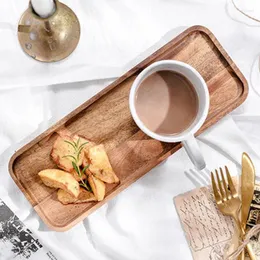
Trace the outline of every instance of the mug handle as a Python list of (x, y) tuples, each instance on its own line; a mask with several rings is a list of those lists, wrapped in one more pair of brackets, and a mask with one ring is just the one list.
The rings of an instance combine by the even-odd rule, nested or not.
[(197, 170), (203, 170), (206, 166), (203, 156), (201, 152), (197, 141), (195, 137), (192, 135), (193, 136), (189, 136), (186, 140), (182, 141), (182, 143), (190, 159), (195, 166)]

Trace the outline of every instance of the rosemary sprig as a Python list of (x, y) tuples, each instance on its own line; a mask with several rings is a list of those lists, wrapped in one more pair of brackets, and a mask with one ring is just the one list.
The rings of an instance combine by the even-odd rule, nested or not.
[(80, 157), (80, 155), (85, 145), (89, 142), (82, 143), (80, 146), (80, 138), (78, 138), (77, 142), (72, 141), (72, 142), (65, 140), (64, 141), (72, 146), (75, 152), (75, 156), (71, 155), (66, 155), (62, 157), (64, 158), (68, 158), (72, 159), (72, 165), (74, 169), (78, 175), (80, 179), (80, 186), (81, 186), (86, 189), (86, 190), (91, 191), (91, 187), (82, 179), (82, 177), (89, 165), (86, 166), (81, 170), (78, 164)]

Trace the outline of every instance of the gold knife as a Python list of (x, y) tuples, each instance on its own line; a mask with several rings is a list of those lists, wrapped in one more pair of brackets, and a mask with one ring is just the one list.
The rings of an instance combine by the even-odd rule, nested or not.
[[(255, 182), (255, 169), (253, 164), (248, 154), (244, 153), (242, 155), (242, 164), (241, 185), (241, 199), (242, 203), (241, 210), (241, 228), (243, 233), (244, 233), (246, 229), (246, 225), (250, 209), (250, 206), (253, 198)], [(251, 259), (251, 260), (255, 260), (256, 258), (251, 246), (252, 245), (247, 244), (247, 250)], [(244, 259), (244, 250), (241, 255), (241, 259)]]

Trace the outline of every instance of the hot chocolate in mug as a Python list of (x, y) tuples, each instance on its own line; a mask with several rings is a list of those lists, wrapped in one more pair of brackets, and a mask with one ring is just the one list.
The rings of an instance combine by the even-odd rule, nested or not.
[[(209, 110), (209, 94), (207, 85), (201, 75), (191, 66), (183, 62), (171, 60), (164, 60), (153, 63), (140, 73), (135, 80), (130, 91), (129, 103), (132, 116), (139, 128), (146, 134), (151, 137), (160, 141), (170, 143), (181, 142), (191, 160), (197, 169), (201, 170), (206, 167), (204, 159), (194, 135), (201, 127), (205, 121)], [(179, 127), (179, 131), (168, 132), (171, 128), (174, 129)]]

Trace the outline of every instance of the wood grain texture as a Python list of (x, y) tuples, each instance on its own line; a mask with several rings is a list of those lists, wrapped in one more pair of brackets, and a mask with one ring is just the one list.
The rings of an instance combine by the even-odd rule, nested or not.
[[(138, 129), (131, 116), (128, 104), (129, 91), (135, 78), (142, 69), (156, 61), (166, 59), (180, 60), (189, 64), (198, 70), (207, 83), (210, 94), (210, 110), (206, 121), (197, 134), (200, 133), (237, 107), (246, 99), (248, 92), (247, 82), (239, 70), (210, 31), (204, 27), (195, 26), (188, 29), (146, 59), (95, 96), (86, 102), (38, 137), (15, 153), (9, 162), (9, 169), (11, 176), (43, 220), (50, 228), (59, 231), (64, 231), (70, 228), (101, 206), (176, 151), (182, 146), (178, 143), (168, 144), (151, 139)], [(105, 201), (73, 205), (63, 205), (57, 201), (56, 191), (43, 185), (37, 174), (40, 170), (48, 168), (56, 168), (50, 157), (51, 148), (57, 136), (57, 132), (65, 128), (76, 134), (82, 135), (98, 143), (103, 143), (108, 153), (111, 163), (121, 182), (117, 185), (108, 185)]]

